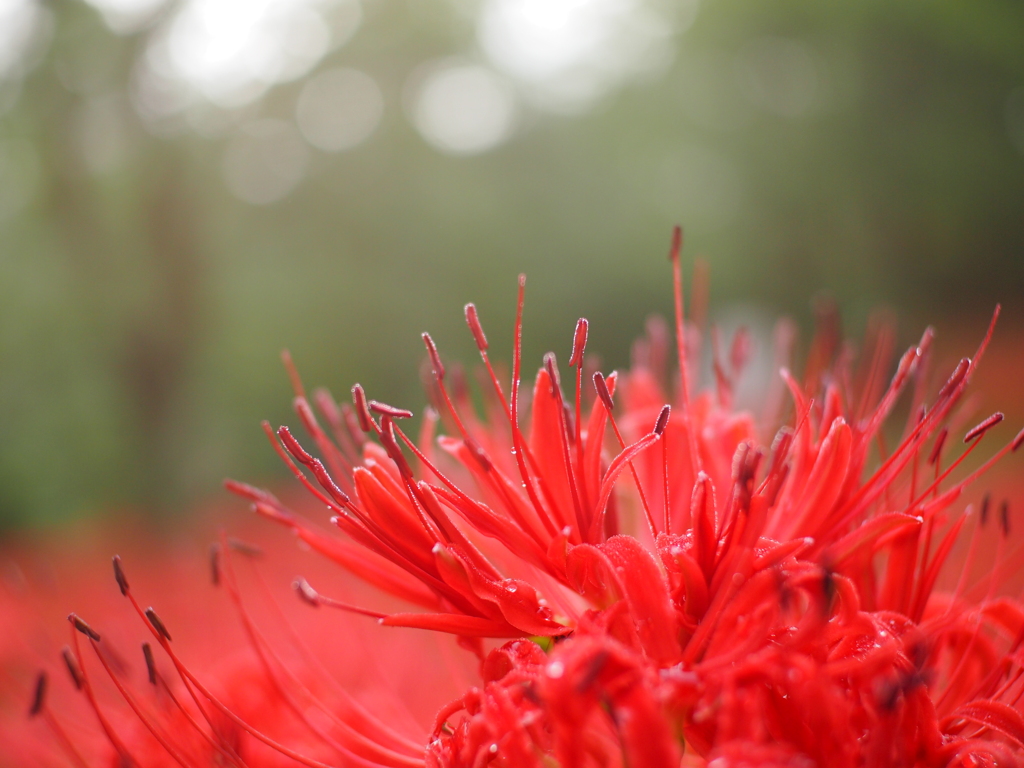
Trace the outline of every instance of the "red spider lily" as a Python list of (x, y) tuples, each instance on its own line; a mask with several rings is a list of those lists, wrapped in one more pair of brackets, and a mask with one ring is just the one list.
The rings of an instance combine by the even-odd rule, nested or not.
[[(152, 609), (142, 609), (115, 558), (117, 584), (179, 677), (177, 709), (161, 716), (140, 706), (105, 661), (97, 632), (73, 615), (71, 664), (108, 740), (121, 762), (262, 765), (285, 759), (307, 765), (635, 767), (716, 766), (1024, 766), (1024, 603), (995, 595), (1021, 555), (1008, 551), (1009, 511), (1003, 504), (995, 563), (981, 582), (969, 583), (988, 511), (958, 504), (969, 484), (1024, 441), (1024, 430), (979, 465), (967, 459), (1003, 419), (997, 413), (964, 432), (965, 449), (946, 466), (960, 412), (957, 408), (991, 338), (995, 317), (976, 354), (961, 361), (935, 394), (928, 394), (932, 331), (901, 357), (889, 385), (883, 381), (891, 339), (879, 331), (861, 370), (854, 371), (828, 314), (812, 346), (802, 383), (782, 369), (793, 402), (792, 419), (766, 444), (752, 416), (732, 411), (732, 383), (747, 355), (747, 337), (738, 335), (725, 362), (713, 333), (715, 389), (693, 390), (689, 374), (703, 330), (703, 309), (684, 322), (678, 229), (672, 244), (679, 371), (674, 386), (665, 381), (666, 334), (653, 325), (628, 375), (586, 375), (587, 321), (578, 322), (569, 361), (575, 384), (567, 395), (554, 354), (547, 355), (533, 387), (527, 428), (519, 385), (525, 281), (520, 278), (511, 385), (506, 392), (489, 359), (487, 340), (473, 305), (465, 313), (486, 370), (485, 415), (478, 415), (461, 383), (452, 380), (430, 335), (423, 335), (433, 374), (433, 402), (415, 439), (401, 428), (411, 412), (369, 399), (356, 384), (351, 405), (338, 406), (324, 390), (314, 394), (318, 417), (291, 365), (297, 415), (321, 457), (312, 455), (286, 427), (265, 429), (278, 454), (346, 536), (328, 535), (267, 492), (230, 481), (227, 487), (328, 559), (412, 608), (382, 612), (320, 594), (305, 578), (295, 581), (300, 598), (311, 604), (375, 618), (383, 625), (447, 632), (479, 657), (481, 680), (439, 711), (428, 742), (420, 750), (354, 705), (326, 707), (282, 663), (243, 609), (241, 622), (271, 691), (246, 711), (209, 688), (177, 655), (171, 633)], [(92, 694), (79, 645), (87, 642), (151, 738), (146, 752), (133, 751)], [(956, 587), (938, 592), (939, 577), (972, 516), (974, 523)], [(236, 606), (243, 598), (223, 542), (218, 574)], [(900, 398), (909, 400), (909, 418), (894, 449), (885, 445)], [(293, 726), (277, 737), (256, 722), (274, 723), (280, 712)], [(192, 752), (169, 734), (187, 732)]]

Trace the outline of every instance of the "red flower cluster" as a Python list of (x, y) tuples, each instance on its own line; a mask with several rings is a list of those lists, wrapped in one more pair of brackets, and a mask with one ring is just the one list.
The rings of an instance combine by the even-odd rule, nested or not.
[[(678, 374), (673, 387), (665, 370), (668, 335), (653, 325), (626, 376), (586, 374), (587, 321), (578, 322), (569, 363), (576, 386), (567, 394), (554, 355), (548, 355), (534, 383), (526, 428), (519, 384), (524, 282), (520, 280), (511, 388), (506, 392), (488, 356), (488, 343), (472, 304), (465, 311), (487, 374), (482, 417), (425, 334), (433, 375), (432, 400), (415, 440), (401, 428), (411, 412), (368, 399), (357, 384), (351, 407), (317, 391), (318, 417), (293, 371), (296, 412), (321, 457), (316, 459), (286, 427), (267, 431), (278, 453), (345, 536), (329, 536), (268, 493), (233, 481), (228, 488), (249, 500), (259, 514), (291, 529), (305, 544), (413, 609), (382, 613), (325, 596), (302, 578), (294, 586), (307, 603), (377, 618), (382, 625), (447, 632), (479, 657), (481, 680), (439, 711), (426, 744), (416, 744), (348, 699), (325, 706), (277, 656), (243, 609), (241, 621), (261, 667), (250, 694), (217, 694), (183, 663), (157, 613), (138, 604), (116, 557), (117, 584), (152, 635), (145, 658), (162, 649), (180, 682), (162, 687), (174, 702), (160, 710), (129, 689), (101, 651), (95, 655), (127, 703), (114, 711), (95, 701), (80, 645), (104, 646), (96, 632), (75, 615), (68, 666), (93, 708), (116, 765), (257, 765), (282, 764), (457, 768), (752, 766), (1024, 766), (1024, 603), (995, 595), (1020, 556), (1007, 550), (1009, 511), (1004, 504), (995, 564), (979, 583), (969, 583), (989, 509), (958, 504), (968, 484), (1024, 441), (1024, 430), (968, 474), (953, 475), (1003, 417), (996, 413), (965, 433), (966, 448), (949, 463), (958, 404), (992, 334), (930, 395), (931, 331), (901, 357), (889, 384), (884, 381), (890, 338), (880, 335), (857, 373), (830, 324), (814, 340), (802, 383), (782, 369), (793, 403), (791, 420), (765, 445), (751, 416), (731, 410), (731, 386), (745, 358), (745, 336), (738, 336), (727, 362), (715, 355), (716, 388), (691, 393), (690, 376), (701, 322), (684, 322), (677, 230), (673, 245)], [(961, 538), (967, 540), (958, 583), (938, 592), (939, 576)], [(236, 604), (242, 599), (224, 541), (214, 569)], [(910, 414), (894, 449), (890, 415), (905, 401)], [(46, 714), (45, 678), (41, 678), (32, 712)], [(269, 735), (279, 717), (291, 723), (283, 738)]]

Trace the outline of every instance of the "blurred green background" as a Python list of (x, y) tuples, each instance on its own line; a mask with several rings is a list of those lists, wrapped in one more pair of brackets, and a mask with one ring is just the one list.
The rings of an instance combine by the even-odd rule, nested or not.
[(711, 265), (713, 305), (726, 316), (767, 319), (782, 311), (807, 324), (811, 298), (822, 289), (835, 296), (855, 334), (874, 306), (893, 307), (909, 340), (926, 320), (976, 333), (998, 299), (1012, 327), (1024, 313), (1024, 6), (1013, 0), (862, 0), (850, 3), (775, 0), (0, 0), (0, 530), (55, 522), (122, 506), (173, 516), (215, 491), (222, 476), (271, 480), (284, 474), (259, 432), (259, 419), (289, 420), (290, 391), (277, 354), (288, 346), (308, 384), (327, 384), (340, 399), (358, 379), (373, 397), (420, 409), (421, 330), (431, 329), (446, 358), (474, 359), (460, 311), (475, 300), (498, 357), (508, 359), (517, 272), (529, 273), (525, 352), (533, 362), (549, 347), (566, 359), (576, 317), (591, 318), (591, 345), (608, 368), (623, 365), (648, 313), (671, 311), (667, 244), (672, 223), (687, 227), (686, 263), (699, 254)]

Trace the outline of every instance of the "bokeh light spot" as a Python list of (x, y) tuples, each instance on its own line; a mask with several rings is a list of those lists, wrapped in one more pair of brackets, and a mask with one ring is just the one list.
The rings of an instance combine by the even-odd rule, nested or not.
[(786, 117), (795, 118), (805, 115), (815, 106), (819, 94), (820, 76), (819, 67), (808, 46), (800, 40), (775, 37), (762, 37), (746, 45), (737, 57), (736, 70), (738, 80), (744, 94), (754, 103), (773, 113)]
[(432, 146), (446, 153), (470, 155), (485, 152), (497, 146), (510, 137), (515, 126), (517, 111), (514, 91), (503, 79), (484, 67), (470, 64), (447, 63), (435, 66), (423, 77), (413, 97), (412, 114), (414, 124), (421, 134)]
[[(496, 67), (523, 83), (534, 102), (550, 111), (571, 112), (582, 110), (620, 83), (640, 73), (663, 70), (672, 59), (672, 25), (666, 16), (641, 0), (484, 0), (478, 19), (478, 38), (482, 47)], [(697, 5), (694, 0), (679, 3), (675, 15), (680, 29), (692, 25)]]
[(308, 164), (308, 151), (296, 128), (290, 123), (275, 119), (261, 119), (245, 125), (229, 142), (226, 148), (223, 165), (224, 178), (230, 191), (240, 200), (255, 205), (265, 205), (278, 201), (290, 193), (303, 178)]
[(360, 144), (370, 137), (379, 123), (384, 104), (380, 89), (370, 76), (358, 70), (336, 67), (319, 73), (304, 85), (296, 105), (296, 117), (299, 129), (306, 140), (316, 148), (329, 152), (338, 152), (350, 149)]
[(157, 13), (165, 4), (167, 0), (85, 0), (88, 4), (96, 8), (109, 28), (119, 34), (131, 34), (144, 28), (153, 21)]

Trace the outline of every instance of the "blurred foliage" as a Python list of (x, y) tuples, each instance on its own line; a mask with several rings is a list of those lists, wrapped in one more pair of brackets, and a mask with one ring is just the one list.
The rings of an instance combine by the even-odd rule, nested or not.
[(820, 289), (835, 295), (854, 329), (879, 304), (896, 307), (911, 333), (926, 319), (975, 321), (1001, 299), (1011, 317), (1024, 311), (1024, 5), (1007, 0), (820, 3), (804, 0), (707, 0), (690, 27), (673, 32), (669, 66), (616, 87), (588, 107), (566, 115), (524, 104), (516, 133), (487, 153), (459, 157), (439, 152), (421, 138), (402, 105), (409, 78), (423, 62), (451, 55), (482, 62), (471, 3), (437, 0), (366, 0), (356, 35), (316, 65), (355, 67), (373, 76), (383, 93), (384, 115), (370, 140), (346, 153), (312, 152), (305, 176), (292, 192), (272, 205), (254, 206), (233, 198), (221, 176), (225, 147), (244, 122), (267, 117), (291, 121), (303, 79), (274, 86), (259, 100), (234, 110), (207, 109), (204, 119), (174, 131), (156, 130), (133, 111), (129, 86), (150, 32), (115, 35), (83, 1), (50, 2), (46, 38), (18, 82), (0, 89), (0, 298), (0, 527), (47, 523), (120, 504), (171, 513), (214, 491), (224, 474), (249, 479), (282, 475), (259, 430), (259, 419), (288, 420), (289, 390), (277, 353), (288, 346), (308, 384), (328, 384), (339, 398), (359, 379), (373, 397), (419, 409), (420, 330), (430, 329), (446, 357), (471, 361), (475, 350), (462, 323), (461, 306), (475, 300), (499, 358), (509, 355), (516, 273), (529, 273), (525, 338), (529, 362), (551, 347), (566, 359), (576, 317), (591, 318), (591, 345), (608, 368), (627, 363), (629, 344), (650, 312), (670, 312), (669, 270), (664, 258), (672, 223), (687, 226), (687, 260), (702, 254), (711, 265), (713, 306), (742, 305), (807, 320), (809, 300)]

